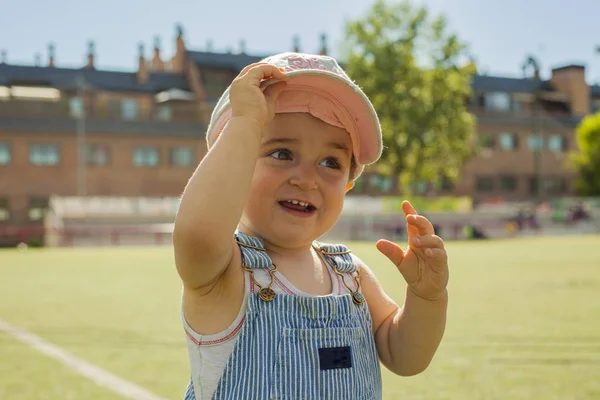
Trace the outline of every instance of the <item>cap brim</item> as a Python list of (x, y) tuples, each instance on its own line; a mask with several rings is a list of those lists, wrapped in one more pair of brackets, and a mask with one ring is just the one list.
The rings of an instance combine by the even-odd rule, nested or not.
[[(326, 71), (304, 70), (286, 72), (287, 90), (294, 90), (294, 86), (302, 90), (309, 88), (324, 95), (330, 100), (346, 111), (354, 132), (350, 132), (357, 144), (355, 148), (359, 153), (355, 155), (359, 164), (366, 165), (376, 162), (381, 155), (382, 148), (381, 137), (381, 129), (378, 117), (370, 101), (358, 86), (337, 74)], [(275, 80), (264, 81), (264, 87), (276, 82)]]

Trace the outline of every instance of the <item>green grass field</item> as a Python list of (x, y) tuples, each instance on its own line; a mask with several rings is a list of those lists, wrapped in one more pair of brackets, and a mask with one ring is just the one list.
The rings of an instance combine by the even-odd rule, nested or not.
[[(384, 399), (599, 399), (600, 393), (600, 236), (561, 238), (538, 238), (485, 242), (448, 242), (451, 271), (449, 320), (445, 338), (431, 366), (419, 376), (407, 378), (397, 377), (384, 371)], [(0, 250), (0, 320), (30, 331), (96, 365), (168, 399), (181, 399), (189, 377), (185, 339), (180, 321), (180, 283), (173, 266), (170, 248), (108, 248), (102, 249)], [(117, 395), (0, 331), (0, 400), (78, 399), (119, 399)], [(388, 293), (402, 303), (405, 285), (395, 268), (380, 255), (371, 243), (353, 243), (350, 247), (372, 267)]]

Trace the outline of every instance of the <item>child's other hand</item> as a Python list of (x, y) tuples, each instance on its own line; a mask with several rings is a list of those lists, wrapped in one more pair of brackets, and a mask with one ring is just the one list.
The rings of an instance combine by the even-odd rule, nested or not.
[(403, 201), (402, 206), (407, 223), (408, 243), (408, 248), (405, 252), (395, 243), (385, 240), (378, 241), (376, 245), (377, 249), (386, 256), (396, 265), (414, 294), (426, 300), (435, 300), (445, 293), (449, 277), (447, 254), (445, 250), (443, 240), (435, 234), (433, 226), (428, 219), (418, 214), (408, 201)]
[[(274, 117), (277, 100), (286, 83), (284, 82), (285, 76), (284, 72), (275, 66), (265, 63), (257, 63), (246, 66), (233, 81), (230, 90), (230, 101), (232, 109), (232, 117), (242, 117), (251, 119), (258, 123), (262, 130)], [(261, 82), (270, 78), (275, 78), (283, 81), (269, 86), (263, 91), (260, 87)]]

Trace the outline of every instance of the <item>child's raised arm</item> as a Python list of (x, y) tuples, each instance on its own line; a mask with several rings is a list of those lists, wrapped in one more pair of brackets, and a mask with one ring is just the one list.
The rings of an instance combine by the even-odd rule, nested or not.
[(246, 202), (255, 165), (258, 156), (263, 133), (268, 123), (273, 119), (276, 101), (285, 84), (281, 82), (270, 86), (263, 92), (259, 86), (262, 81), (270, 78), (285, 79), (283, 72), (274, 66), (266, 64), (254, 64), (245, 68), (232, 83), (229, 94), (232, 112), (232, 116), (214, 144), (195, 170), (184, 191), (176, 218), (173, 236), (176, 267), (185, 287), (193, 289), (201, 288), (216, 278), (229, 263), (233, 254), (233, 234), (238, 224)]

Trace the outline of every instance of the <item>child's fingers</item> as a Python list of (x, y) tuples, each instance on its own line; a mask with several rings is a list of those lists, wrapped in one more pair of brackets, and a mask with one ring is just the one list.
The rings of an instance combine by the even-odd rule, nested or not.
[(260, 65), (269, 65), (268, 63), (264, 62), (260, 62), (256, 63), (253, 63), (246, 66), (242, 69), (238, 75), (240, 77), (244, 76), (250, 69)]
[(416, 228), (417, 234), (422, 235), (431, 235), (435, 234), (433, 226), (429, 220), (423, 216), (411, 214), (407, 216), (407, 224)]
[(425, 249), (429, 248), (433, 248), (444, 249), (444, 243), (442, 239), (438, 236), (434, 235), (423, 235), (421, 236), (416, 236), (411, 239), (411, 245), (415, 247)]
[(417, 211), (416, 210), (409, 201), (403, 201), (402, 204), (402, 209), (406, 217), (407, 215), (413, 214), (418, 215)]
[(387, 240), (383, 239), (376, 242), (376, 248), (389, 259), (398, 267), (404, 258), (404, 251), (396, 244)]
[(267, 79), (271, 78), (275, 78), (281, 80), (285, 80), (285, 75), (283, 71), (277, 67), (270, 64), (258, 64), (249, 69), (244, 75), (240, 75), (240, 79), (247, 79), (254, 83), (257, 87), (261, 81)]
[(436, 270), (443, 270), (446, 265), (447, 265), (448, 261), (448, 256), (446, 250), (442, 248), (427, 248), (425, 251), (425, 256), (429, 259), (433, 260), (432, 264), (436, 266)]
[(273, 115), (275, 112), (277, 101), (280, 95), (283, 90), (287, 85), (286, 81), (280, 81), (271, 85), (265, 89), (264, 93), (269, 111), (269, 115)]

